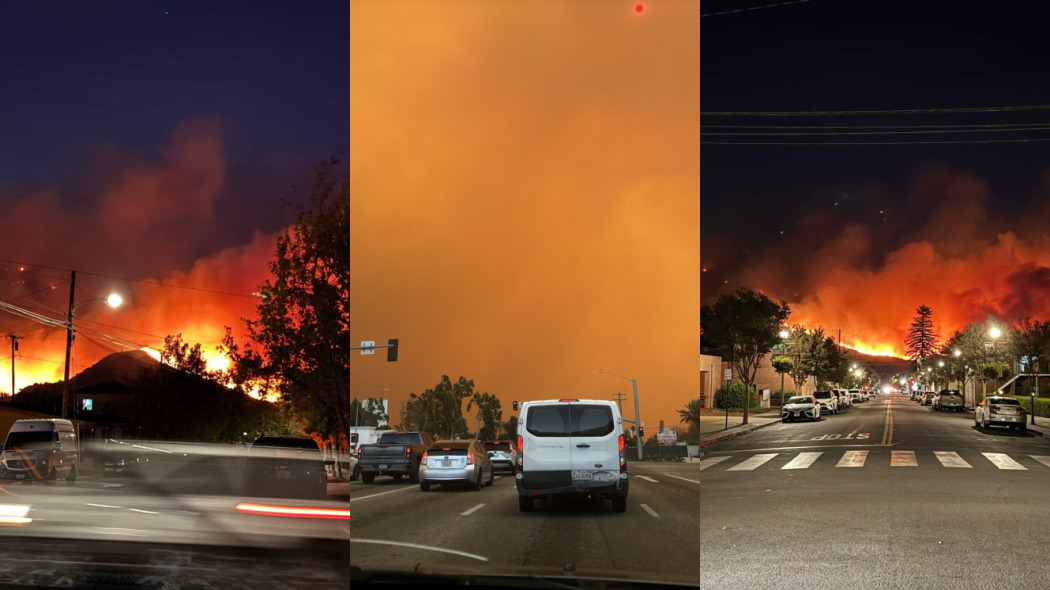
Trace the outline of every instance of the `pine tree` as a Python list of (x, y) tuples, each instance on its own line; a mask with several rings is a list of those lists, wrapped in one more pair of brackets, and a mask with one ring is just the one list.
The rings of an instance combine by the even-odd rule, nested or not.
[(926, 305), (920, 305), (917, 309), (917, 314), (913, 320), (905, 340), (907, 354), (908, 358), (921, 364), (925, 360), (935, 355), (939, 349), (932, 319), (932, 310)]

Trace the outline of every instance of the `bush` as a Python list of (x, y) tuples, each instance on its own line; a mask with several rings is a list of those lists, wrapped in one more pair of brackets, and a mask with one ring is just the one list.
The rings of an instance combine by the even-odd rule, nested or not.
[[(1034, 398), (1035, 406), (1035, 416), (1038, 417), (1050, 418), (1050, 399), (1039, 397)], [(1027, 412), (1031, 412), (1032, 397), (1027, 396), (1003, 396), (1006, 397), (1012, 397), (1018, 400), (1025, 410)]]
[(714, 401), (714, 407), (721, 410), (743, 410), (745, 399), (749, 399), (749, 405), (753, 407), (757, 406), (757, 393), (753, 386), (750, 389), (750, 395), (747, 394), (744, 384), (738, 382), (725, 384), (715, 392)]

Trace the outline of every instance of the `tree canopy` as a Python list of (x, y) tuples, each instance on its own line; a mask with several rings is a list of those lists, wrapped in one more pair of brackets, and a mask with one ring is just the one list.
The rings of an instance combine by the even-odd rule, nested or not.
[(912, 322), (905, 339), (906, 353), (908, 358), (920, 364), (934, 355), (940, 350), (937, 343), (931, 308), (925, 304), (919, 306), (916, 311), (916, 315)]

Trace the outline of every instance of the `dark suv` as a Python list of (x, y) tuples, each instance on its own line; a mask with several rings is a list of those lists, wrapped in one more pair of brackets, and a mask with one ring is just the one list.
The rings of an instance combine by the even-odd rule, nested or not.
[(250, 448), (245, 470), (245, 493), (252, 496), (311, 499), (326, 499), (328, 478), (325, 466), (333, 462), (323, 460), (320, 449), (315, 441), (308, 437), (278, 436), (265, 435), (256, 439)]
[(932, 409), (939, 411), (953, 410), (959, 412), (964, 411), (964, 399), (958, 390), (942, 390), (933, 398), (932, 405)]

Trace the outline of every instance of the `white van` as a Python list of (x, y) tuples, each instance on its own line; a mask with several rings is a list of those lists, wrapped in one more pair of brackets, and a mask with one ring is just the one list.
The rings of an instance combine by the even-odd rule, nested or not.
[(0, 453), (0, 461), (4, 469), (4, 477), (9, 479), (44, 480), (65, 480), (69, 485), (73, 485), (77, 476), (79, 459), (72, 421), (60, 419), (24, 419), (15, 421), (9, 432)]
[(561, 399), (522, 403), (518, 420), (516, 468), (516, 483), (519, 495), (519, 509), (524, 512), (531, 511), (537, 498), (549, 498), (557, 495), (578, 494), (600, 499), (611, 498), (614, 512), (626, 512), (629, 482), (622, 420), (616, 402), (604, 400)]

